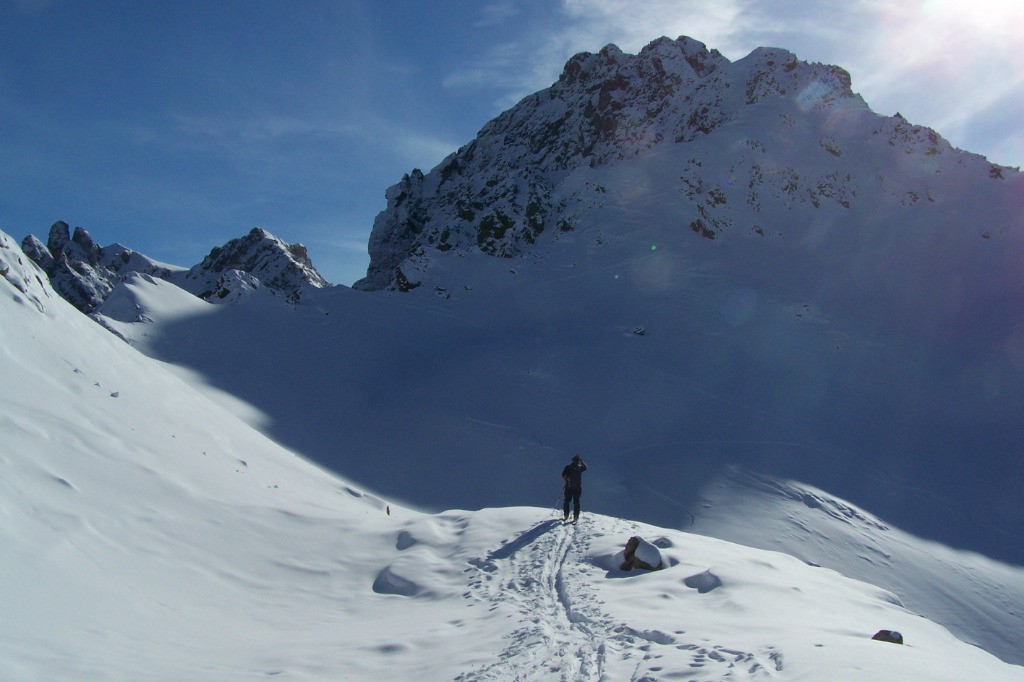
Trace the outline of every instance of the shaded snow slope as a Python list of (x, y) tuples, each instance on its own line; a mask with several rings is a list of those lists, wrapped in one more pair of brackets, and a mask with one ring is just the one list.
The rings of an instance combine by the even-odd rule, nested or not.
[[(475, 138), (428, 173), (414, 171), (387, 191), (388, 207), (377, 217), (369, 246), (373, 261), (360, 288), (405, 291), (419, 304), (435, 298), (456, 329), (443, 334), (430, 370), (405, 383), (403, 393), (424, 395), (505, 431), (511, 446), (535, 453), (547, 446), (614, 459), (619, 487), (636, 502), (633, 481), (661, 480), (665, 471), (684, 481), (656, 492), (687, 503), (710, 469), (731, 462), (816, 484), (922, 536), (1024, 565), (1024, 515), (1017, 489), (1024, 478), (1024, 428), (1017, 412), (1024, 401), (1024, 333), (1019, 314), (1024, 295), (1024, 174), (951, 147), (936, 131), (870, 111), (840, 67), (804, 63), (783, 49), (762, 48), (734, 62), (686, 37), (656, 40), (635, 56), (611, 47), (571, 58), (558, 81), (489, 121)], [(401, 351), (376, 369), (382, 386), (416, 355)], [(441, 417), (423, 438), (448, 442), (457, 437)], [(411, 314), (406, 338), (432, 338)], [(426, 401), (409, 398), (405, 416)]]
[[(481, 255), (439, 259), (435, 266), (452, 285), (443, 298), (421, 288), (404, 295), (337, 289), (317, 292), (298, 311), (251, 302), (197, 318), (158, 319), (119, 331), (156, 357), (199, 371), (213, 385), (238, 396), (268, 414), (267, 433), (324, 465), (420, 505), (475, 508), (492, 504), (548, 504), (558, 493), (557, 473), (575, 450), (599, 465), (591, 472), (587, 504), (611, 515), (628, 506), (643, 520), (673, 527), (689, 524), (696, 493), (728, 463), (808, 482), (850, 500), (914, 534), (1018, 564), (1024, 562), (1024, 522), (1015, 483), (1024, 477), (1017, 446), (1024, 438), (1016, 406), (1024, 403), (1024, 371), (1017, 365), (1016, 293), (984, 294), (985, 276), (964, 281), (966, 300), (984, 302), (950, 310), (931, 298), (903, 299), (909, 316), (882, 316), (868, 301), (848, 300), (851, 272), (820, 271), (781, 241), (752, 250), (720, 248), (687, 232), (666, 234), (656, 220), (658, 209), (637, 207), (631, 228), (597, 244), (580, 234), (553, 244), (548, 258), (506, 262)], [(429, 487), (420, 482), (439, 466), (448, 467), (452, 485)], [(990, 271), (1009, 278), (1010, 257), (993, 253)]]
[[(684, 530), (713, 512), (704, 503), (733, 463), (841, 490), (866, 506), (883, 507), (886, 521), (864, 525), (848, 543), (846, 519), (830, 516), (787, 533), (786, 551), (885, 586), (913, 604), (911, 608), (1018, 662), (1024, 613), (1011, 605), (1024, 603), (1021, 569), (978, 558), (967, 565), (988, 567), (968, 609), (962, 608), (961, 563), (926, 542), (898, 533), (905, 558), (899, 563), (861, 560), (859, 545), (890, 546), (898, 535), (887, 530), (901, 520), (959, 547), (985, 543), (997, 553), (1019, 550), (1011, 523), (987, 526), (976, 521), (1002, 499), (1003, 478), (974, 470), (943, 491), (947, 470), (924, 467), (901, 472), (865, 446), (842, 448), (835, 438), (865, 437), (863, 431), (836, 430), (827, 385), (812, 396), (820, 423), (803, 424), (794, 417), (783, 370), (763, 377), (730, 367), (747, 343), (767, 351), (761, 332), (714, 320), (721, 282), (695, 264), (683, 275), (700, 284), (670, 295), (638, 294), (629, 284), (653, 266), (682, 267), (680, 261), (664, 260), (664, 247), (600, 268), (583, 263), (558, 271), (541, 264), (521, 264), (515, 272), (486, 270), (491, 261), (453, 260), (452, 271), (473, 286), (441, 302), (399, 294), (371, 294), (340, 288), (300, 309), (251, 302), (160, 322), (184, 293), (140, 279), (126, 284), (145, 305), (154, 321), (111, 325), (145, 351), (196, 370), (202, 379), (258, 408), (254, 415), (240, 414), (271, 435), (379, 492), (435, 508), (560, 504), (558, 473), (573, 451), (582, 451), (591, 468), (585, 476), (584, 509), (629, 516)], [(841, 370), (849, 383), (880, 361), (895, 362), (886, 345), (846, 340), (841, 355), (831, 345), (843, 329), (811, 319), (808, 310), (765, 301), (754, 311), (781, 345), (786, 371), (801, 370), (821, 382), (820, 372)], [(755, 511), (724, 516), (713, 534), (763, 546), (764, 538), (776, 538), (786, 510)], [(893, 570), (916, 565), (938, 577), (918, 585)], [(838, 548), (821, 547), (820, 558), (802, 551), (820, 535), (845, 543)], [(746, 509), (743, 490), (719, 503), (726, 508)], [(856, 361), (844, 369), (839, 356)]]
[[(325, 369), (358, 358), (329, 377), (374, 407), (365, 429), (412, 453), (424, 442), (442, 443), (458, 475), (476, 481), (471, 504), (518, 500), (536, 490), (533, 468), (582, 448), (598, 461), (591, 503), (612, 514), (628, 502), (641, 518), (663, 524), (687, 523), (696, 492), (728, 463), (806, 481), (847, 499), (920, 536), (1024, 566), (1023, 459), (1024, 331), (1019, 319), (1024, 292), (1024, 174), (951, 147), (937, 132), (869, 110), (840, 68), (802, 62), (784, 50), (763, 48), (733, 63), (689, 38), (656, 41), (635, 56), (612, 47), (570, 59), (559, 81), (485, 124), (478, 136), (428, 173), (414, 172), (390, 189), (369, 243), (373, 261), (361, 288), (407, 291), (405, 314), (390, 300), (366, 318), (365, 305), (346, 291), (323, 297), (333, 319), (315, 324), (312, 337), (332, 326), (339, 341), (294, 341), (290, 353)], [(294, 421), (300, 409), (284, 406), (274, 432), (326, 464), (346, 470), (334, 446), (295, 435), (323, 431)], [(216, 384), (234, 383), (250, 400), (274, 401), (222, 374), (215, 361), (181, 355), (172, 359), (203, 368)], [(398, 471), (397, 493), (435, 505), (445, 492), (425, 490)], [(348, 331), (337, 315), (367, 328)], [(384, 347), (368, 353), (355, 345), (379, 343)], [(341, 425), (349, 438), (365, 428)]]
[[(386, 502), (310, 465), (262, 436), (151, 360), (130, 349), (58, 298), (8, 238), (0, 232), (0, 374), (0, 427), (5, 435), (0, 457), (0, 559), (5, 617), (0, 625), (0, 675), (6, 679), (323, 679), (524, 680), (793, 679), (1024, 679), (1024, 672), (954, 638), (944, 629), (901, 608), (893, 594), (779, 554), (589, 513), (578, 526), (562, 526), (546, 509), (527, 507), (426, 515)], [(624, 574), (617, 568), (621, 546), (634, 533), (658, 543), (671, 568), (655, 574)], [(868, 639), (878, 628), (901, 630), (908, 644), (901, 647)], [(439, 469), (427, 483), (440, 482), (448, 473)]]

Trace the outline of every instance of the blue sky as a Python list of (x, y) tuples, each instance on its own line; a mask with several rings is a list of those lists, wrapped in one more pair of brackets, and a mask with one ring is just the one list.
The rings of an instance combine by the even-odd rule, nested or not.
[(349, 284), (366, 272), (366, 244), (374, 216), (385, 207), (384, 190), (415, 166), (426, 171), (468, 140), (491, 118), (523, 96), (553, 83), (568, 57), (613, 43), (633, 53), (658, 36), (690, 35), (735, 61), (762, 44), (787, 48), (805, 60), (838, 64), (851, 72), (854, 87), (879, 114), (900, 112), (912, 122), (933, 127), (954, 144), (1005, 165), (1024, 166), (1024, 51), (1016, 32), (1024, 23), (1024, 4), (1014, 0), (805, 1), (705, 0), (519, 0), (414, 2), (410, 0), (176, 0), (172, 2), (86, 0), (0, 0), (0, 228), (18, 239), (30, 233), (43, 237), (59, 218), (88, 229), (100, 244), (118, 242), (165, 262), (190, 267), (211, 249), (260, 225), (288, 242), (306, 243), (314, 263), (331, 282)]

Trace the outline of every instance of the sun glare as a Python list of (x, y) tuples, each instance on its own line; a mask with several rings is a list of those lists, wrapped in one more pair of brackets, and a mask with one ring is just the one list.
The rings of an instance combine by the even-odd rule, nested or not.
[(1017, 36), (1024, 23), (1024, 3), (1017, 0), (974, 0), (967, 2), (948, 0), (924, 0), (923, 2), (894, 5), (889, 9), (890, 28), (901, 27), (894, 31), (910, 45), (925, 44), (940, 53), (932, 56), (941, 60), (941, 53), (954, 54), (965, 51), (975, 52), (979, 57), (989, 52), (994, 56), (1009, 56), (1009, 52), (1018, 55), (1024, 54)]
[(1017, 0), (974, 0), (967, 2), (948, 0), (928, 0), (923, 4), (924, 15), (943, 25), (983, 35), (1002, 35), (1017, 34), (1022, 27), (1024, 18), (1024, 4)]

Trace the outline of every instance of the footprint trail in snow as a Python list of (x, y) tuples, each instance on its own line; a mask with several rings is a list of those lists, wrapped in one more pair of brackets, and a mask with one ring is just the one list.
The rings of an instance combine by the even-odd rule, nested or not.
[(624, 523), (621, 528), (598, 528), (594, 521), (585, 517), (577, 524), (564, 524), (556, 519), (545, 520), (485, 556), (470, 560), (469, 599), (490, 604), (490, 611), (501, 611), (517, 623), (505, 637), (508, 643), (492, 662), (457, 677), (455, 682), (557, 680), (564, 682), (619, 680), (651, 682), (662, 679), (714, 680), (750, 680), (769, 679), (782, 669), (782, 654), (769, 651), (760, 656), (733, 648), (686, 641), (683, 631), (672, 634), (656, 630), (639, 630), (607, 613), (593, 586), (608, 573), (587, 558), (592, 539), (610, 531), (628, 538), (631, 531)]

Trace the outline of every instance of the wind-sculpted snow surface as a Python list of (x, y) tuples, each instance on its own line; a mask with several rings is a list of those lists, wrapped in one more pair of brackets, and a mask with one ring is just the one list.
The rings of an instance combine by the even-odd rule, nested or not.
[[(825, 492), (797, 482), (775, 480), (746, 471), (728, 470), (706, 490), (694, 531), (746, 545), (785, 552), (811, 563), (840, 570), (845, 575), (877, 584), (897, 594), (908, 609), (944, 624), (958, 637), (981, 646), (1008, 661), (1021, 662), (1020, 604), (1024, 603), (1024, 569), (992, 561), (980, 556), (911, 537), (868, 513)], [(1005, 534), (1007, 543), (1017, 539)]]

